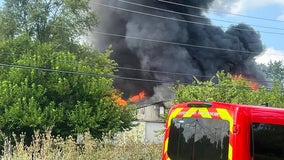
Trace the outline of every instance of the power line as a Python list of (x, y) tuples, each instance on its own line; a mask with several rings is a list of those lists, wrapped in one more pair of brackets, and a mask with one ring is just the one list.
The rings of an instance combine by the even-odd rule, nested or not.
[(112, 36), (117, 37), (126, 38), (138, 40), (153, 42), (162, 43), (166, 44), (177, 45), (187, 47), (199, 48), (204, 49), (218, 50), (222, 51), (235, 52), (245, 53), (252, 54), (259, 54), (259, 52), (247, 51), (236, 50), (230, 49), (221, 48), (205, 46), (196, 45), (190, 44), (182, 43), (167, 41), (159, 40), (144, 38), (137, 37), (131, 36), (127, 36), (118, 34), (103, 32), (97, 31), (93, 31), (92, 33), (104, 35), (108, 36)]
[[(185, 73), (170, 72), (153, 70), (149, 70), (133, 68), (124, 67), (108, 65), (100, 65), (96, 67), (105, 67), (110, 66), (119, 69), (130, 70), (144, 72), (148, 72), (162, 74), (166, 74), (184, 76), (189, 76), (201, 78), (211, 78), (215, 76), (216, 75), (200, 75)], [(29, 69), (44, 70), (42, 71), (57, 72), (66, 73), (77, 74), (81, 74), (86, 75), (91, 74), (88, 76), (92, 76), (92, 73), (78, 72), (70, 71), (58, 70), (42, 68), (38, 67), (26, 66), (20, 65), (6, 64), (2, 64), (2, 66), (11, 66), (9, 67), (18, 66), (18, 67), (16, 68), (20, 68), (19, 66), (23, 67), (22, 68)], [(150, 80), (146, 79), (132, 78), (129, 79), (129, 77), (112, 76), (110, 77), (105, 77), (107, 78), (124, 79), (135, 80), (137, 81), (142, 80), (140, 81), (145, 80), (162, 83), (173, 83), (173, 81), (165, 82), (167, 81)], [(258, 81), (260, 80), (254, 82), (261, 83), (274, 83), (271, 81)], [(43, 58), (43, 57), (40, 59), (45, 60), (53, 60), (55, 59), (49, 58)], [(64, 62), (70, 62), (72, 61), (61, 60), (57, 60), (55, 61)], [(82, 63), (83, 64), (89, 65), (93, 65), (94, 64), (88, 63)], [(100, 76), (99, 74), (93, 74), (93, 76), (95, 75)], [(76, 61), (75, 63), (81, 63)], [(74, 63), (75, 62), (73, 60), (72, 63)], [(10, 55), (8, 54), (6, 53), (6, 55)], [(16, 54), (19, 55), (21, 54)], [(1, 63), (0, 65), (1, 67)], [(103, 74), (102, 76), (104, 76)]]
[(201, 10), (205, 10), (213, 12), (225, 14), (237, 16), (249, 18), (254, 19), (264, 20), (267, 21), (279, 22), (283, 23), (284, 21), (280, 20), (271, 19), (267, 18), (252, 16), (247, 15), (237, 14), (226, 12), (217, 10), (213, 10), (211, 8), (210, 10), (205, 8), (199, 7), (188, 5), (183, 4), (175, 2), (164, 0), (156, 0), (158, 1), (174, 5), (177, 5), (185, 7), (197, 9)]
[[(193, 76), (207, 78), (211, 78), (215, 75), (206, 75), (208, 76), (202, 75), (197, 75), (186, 73), (172, 72), (160, 71), (154, 70), (150, 70), (134, 68), (124, 67), (112, 65), (100, 65), (96, 67), (113, 67), (115, 70), (115, 68), (119, 69), (128, 70), (144, 72), (148, 72), (162, 74), (178, 75), (181, 76)], [(85, 63), (87, 62), (82, 63), (77, 61), (75, 62), (77, 65), (78, 63), (94, 66), (94, 64), (90, 63)], [(63, 62), (72, 63), (70, 62), (74, 63), (74, 62), (75, 61), (58, 60), (57, 58), (56, 61)], [(55, 60), (51, 58), (47, 58), (41, 57), (42, 60)], [(0, 55), (11, 55), (8, 53), (0, 53)], [(13, 54), (16, 55), (22, 55), (20, 54)]]
[[(193, 76), (198, 77), (211, 78), (216, 75), (197, 75), (186, 73), (181, 73), (167, 72), (163, 71), (149, 70), (140, 69), (132, 68), (123, 67), (115, 66), (111, 66), (119, 69), (132, 70), (144, 72), (149, 72), (163, 74), (179, 75), (184, 76)], [(271, 81), (255, 81), (258, 82), (267, 82), (271, 83)], [(43, 59), (52, 60), (54, 59), (48, 58), (40, 58)], [(0, 53), (0, 55), (5, 55), (3, 54), (10, 55), (7, 53)], [(68, 61), (62, 60), (58, 60), (56, 61), (66, 62)], [(94, 64), (86, 63), (81, 63), (84, 64), (92, 65)], [(180, 45), (181, 44), (173, 43), (176, 45)], [(140, 39), (143, 40), (147, 40), (145, 39)], [(20, 54), (15, 54), (18, 55), (22, 55)], [(203, 46), (199, 46), (197, 47), (201, 47)], [(140, 40), (139, 38), (136, 39)], [(123, 35), (118, 35), (121, 36)], [(127, 36), (122, 36), (125, 37)], [(156, 40), (151, 40), (154, 41)], [(104, 67), (106, 66), (105, 64)], [(103, 33), (102, 31), (101, 33)], [(109, 33), (108, 35), (110, 35)], [(217, 49), (216, 47), (215, 49)], [(238, 51), (237, 49), (236, 51)], [(78, 61), (77, 63), (79, 63)], [(73, 64), (73, 61), (72, 62)]]
[[(200, 75), (194, 74), (184, 73), (172, 72), (160, 71), (150, 70), (138, 69), (134, 68), (122, 67), (117, 67), (115, 68), (121, 69), (132, 70), (136, 71), (149, 72), (153, 73), (166, 74), (176, 75), (185, 76), (189, 76), (201, 78), (211, 78), (217, 75)], [(272, 81), (261, 81), (258, 80), (254, 82), (261, 83), (275, 83)]]
[[(94, 2), (92, 3), (95, 4), (106, 7), (114, 9), (116, 9), (128, 12), (144, 15), (153, 17), (165, 19), (175, 21), (186, 23), (197, 24), (195, 25), (212, 26), (213, 28), (213, 25), (209, 23), (204, 23), (192, 21), (180, 19), (169, 17), (162, 16), (148, 13), (137, 11), (127, 9), (119, 7), (117, 7), (100, 3)], [(258, 32), (270, 34), (280, 35), (284, 35), (284, 33), (280, 32), (279, 33), (277, 32), (261, 31), (256, 31)], [(230, 29), (242, 31), (253, 32), (252, 30), (248, 29), (242, 29), (235, 27), (230, 27), (230, 28)], [(226, 29), (229, 28), (229, 27), (220, 26), (218, 26), (218, 27)]]
[(208, 78), (211, 78), (215, 75), (210, 76), (209, 74), (208, 76), (202, 75), (197, 75), (186, 73), (172, 72), (160, 71), (152, 70), (138, 69), (134, 68), (122, 67), (117, 67), (115, 68), (129, 70), (137, 71), (148, 72), (162, 74), (169, 74), (173, 75), (188, 76)]
[[(74, 73), (86, 75), (93, 76), (97, 75), (98, 76), (106, 76), (104, 75), (98, 75), (96, 74), (88, 75), (92, 73), (77, 72), (67, 71), (59, 70), (55, 70), (43, 68), (37, 67), (33, 67), (32, 69), (35, 69), (45, 71), (53, 72), (57, 71), (61, 73), (70, 73), (68, 74)], [(192, 45), (190, 46), (193, 47), (208, 49), (216, 49), (226, 51), (232, 51), (245, 52), (243, 51), (234, 50), (228, 49), (218, 48), (202, 46)], [(144, 81), (148, 79), (128, 78), (130, 77), (118, 77), (120, 76), (116, 77), (117, 76), (108, 77), (108, 75), (106, 75), (107, 78), (128, 79), (126, 78), (133, 80), (144, 80)], [(26, 69), (30, 69), (32, 68), (28, 68), (32, 66), (22, 66), (22, 68)], [(157, 82), (157, 80), (147, 80), (150, 81)], [(253, 53), (255, 52), (250, 52), (246, 51), (246, 53)], [(173, 43), (177, 44), (178, 43), (172, 42), (169, 43), (175, 44)], [(159, 42), (156, 40), (151, 40), (157, 42)], [(168, 42), (166, 41), (159, 41), (161, 42)], [(159, 71), (157, 71), (157, 73), (162, 73)], [(163, 81), (158, 81), (161, 82), (165, 82)], [(127, 37), (125, 36), (125, 38), (129, 38)], [(142, 40), (141, 37), (140, 40)], [(20, 68), (19, 65), (18, 68)], [(145, 38), (144, 40), (146, 40)], [(180, 44), (182, 44), (181, 42)], [(8, 65), (7, 63), (6, 65)], [(169, 71), (168, 73), (170, 73)], [(168, 83), (167, 81), (166, 83)]]
[[(178, 83), (174, 81), (165, 81), (150, 79), (137, 78), (125, 77), (112, 75), (100, 74), (89, 73), (83, 72), (73, 71), (63, 70), (51, 69), (39, 67), (34, 66), (18, 65), (14, 64), (10, 64), (0, 63), (0, 66), (7, 67), (13, 67), (23, 69), (31, 69), (48, 72), (53, 72), (69, 74), (82, 75), (94, 77), (101, 77), (113, 79), (119, 79), (135, 81), (151, 82), (158, 83)], [(180, 82), (182, 85), (183, 83)], [(184, 84), (188, 84), (186, 83), (184, 83)]]
[[(185, 16), (198, 18), (203, 19), (208, 19), (207, 17), (191, 14), (179, 12), (166, 9), (159, 8), (155, 7), (142, 4), (133, 2), (131, 2), (123, 0), (118, 0), (118, 1), (129, 4), (137, 6), (139, 6), (147, 8), (170, 13), (181, 15)], [(258, 25), (250, 24), (250, 26), (252, 26), (262, 28), (277, 30), (284, 30), (283, 28), (281, 28), (271, 27)], [(231, 23), (236, 23), (238, 22), (230, 21), (222, 20), (218, 19), (210, 18), (210, 20), (222, 22)]]
[[(23, 69), (31, 69), (48, 72), (53, 72), (69, 74), (82, 75), (94, 77), (103, 77), (113, 79), (119, 79), (135, 81), (151, 82), (160, 83), (166, 83), (183, 84), (188, 85), (189, 83), (176, 82), (172, 81), (165, 81), (148, 79), (138, 78), (134, 78), (117, 76), (102, 74), (98, 74), (82, 72), (72, 71), (65, 70), (61, 70), (51, 69), (33, 66), (20, 65), (12, 64), (8, 64), (0, 63), (0, 66), (7, 67), (11, 67)], [(189, 85), (197, 86), (201, 86), (219, 88), (227, 88), (236, 87), (237, 89), (244, 90), (252, 90), (252, 88), (251, 87), (239, 86), (226, 86), (215, 84), (214, 84), (211, 86), (209, 86), (205, 84), (191, 84)], [(271, 90), (271, 88), (267, 88), (267, 90)]]
[[(149, 70), (134, 68), (124, 67), (112, 65), (100, 65), (96, 67), (113, 67), (115, 70), (115, 68), (125, 70), (130, 70), (134, 71), (147, 72), (161, 74), (173, 75), (184, 76), (189, 76), (201, 78), (211, 78), (217, 75), (200, 75), (187, 73), (173, 72), (161, 71), (153, 70)], [(256, 81), (254, 82), (261, 83), (273, 83), (273, 81)], [(63, 62), (65, 62), (70, 63), (70, 62), (74, 63), (75, 62), (73, 61), (60, 60), (56, 59), (56, 61)], [(85, 63), (87, 62), (82, 63), (77, 61), (75, 63), (77, 64), (79, 63), (93, 66), (93, 64), (91, 63)], [(53, 60), (55, 59), (49, 58), (43, 58), (43, 57), (40, 59), (45, 60)], [(2, 53), (1, 55), (9, 55), (8, 53), (4, 54)], [(20, 54), (15, 54), (18, 55), (22, 55)], [(64, 72), (65, 71), (61, 72), (64, 73)], [(78, 73), (80, 73), (79, 71)], [(162, 82), (161, 80), (160, 82)]]

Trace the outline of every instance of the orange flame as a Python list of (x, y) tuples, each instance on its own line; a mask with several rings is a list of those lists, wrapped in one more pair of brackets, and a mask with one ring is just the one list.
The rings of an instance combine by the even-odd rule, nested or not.
[(122, 98), (120, 93), (117, 89), (115, 93), (114, 91), (112, 94), (112, 98), (115, 103), (121, 106), (126, 106), (127, 105), (127, 101)]
[(252, 78), (247, 78), (246, 76), (242, 75), (235, 75), (233, 74), (231, 79), (233, 80), (242, 79), (246, 80), (249, 84), (252, 90), (257, 90), (259, 86), (259, 85), (256, 81), (251, 79)]
[(140, 92), (136, 95), (130, 97), (130, 102), (137, 102), (146, 98), (146, 96), (145, 91), (142, 91)]
[(121, 98), (121, 97), (117, 97), (119, 98), (116, 98), (115, 102), (120, 105), (122, 106), (126, 106), (127, 105), (127, 101)]

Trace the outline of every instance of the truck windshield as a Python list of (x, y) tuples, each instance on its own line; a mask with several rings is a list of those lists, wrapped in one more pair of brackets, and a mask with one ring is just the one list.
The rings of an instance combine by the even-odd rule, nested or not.
[(209, 160), (207, 159), (214, 160), (228, 160), (229, 138), (229, 122), (224, 120), (215, 119), (197, 118), (174, 118), (171, 123), (168, 146), (168, 156), (173, 160)]

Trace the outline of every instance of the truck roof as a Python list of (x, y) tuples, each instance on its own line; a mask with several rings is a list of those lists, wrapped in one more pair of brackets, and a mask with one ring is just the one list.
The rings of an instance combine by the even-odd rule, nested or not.
[(187, 102), (178, 104), (173, 106), (171, 110), (178, 108), (198, 107), (203, 108), (205, 107), (209, 109), (210, 108), (223, 108), (231, 111), (233, 115), (234, 118), (237, 118), (237, 113), (239, 118), (241, 116), (243, 117), (247, 117), (251, 118), (251, 121), (255, 122), (259, 122), (263, 123), (264, 122), (278, 124), (284, 125), (284, 108), (271, 107), (263, 106), (250, 105), (240, 104), (229, 103), (219, 102), (205, 102), (196, 101), (192, 102)]

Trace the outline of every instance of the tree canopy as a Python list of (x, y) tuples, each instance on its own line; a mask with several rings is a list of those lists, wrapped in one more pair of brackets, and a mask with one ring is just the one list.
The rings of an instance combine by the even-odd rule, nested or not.
[(1, 12), (0, 21), (1, 23), (0, 28), (0, 32), (2, 36), (1, 39), (14, 38), (23, 34), (27, 34), (31, 39), (36, 40), (42, 43), (46, 42), (53, 43), (56, 47), (56, 49), (67, 49), (65, 50), (75, 49), (73, 45), (77, 44), (81, 36), (92, 28), (96, 26), (97, 22), (96, 16), (90, 9), (88, 5), (89, 0), (82, 0), (80, 1), (70, 0), (5, 0), (3, 8)]
[(241, 76), (234, 77), (233, 78), (231, 74), (222, 72), (218, 72), (210, 81), (202, 82), (197, 79), (193, 84), (187, 85), (178, 85), (176, 91), (176, 103), (179, 103), (189, 101), (217, 101), (231, 103), (247, 104), (256, 105), (262, 105), (267, 102), (269, 106), (280, 107), (284, 107), (284, 103), (283, 86), (277, 81), (274, 82), (272, 87), (268, 88), (259, 84), (254, 84), (257, 82), (250, 81)]
[[(114, 62), (108, 58), (111, 52), (109, 49), (104, 53), (85, 49), (86, 57), (82, 58), (71, 52), (54, 52), (52, 48), (48, 43), (42, 44), (33, 43), (30, 40), (19, 37), (23, 40), (18, 42), (16, 38), (15, 43), (21, 43), (27, 44), (21, 53), (16, 55), (10, 53), (14, 59), (11, 64), (2, 63), (1, 68), (2, 72), (0, 82), (0, 89), (2, 93), (0, 96), (0, 108), (1, 112), (0, 121), (0, 129), (8, 134), (14, 132), (18, 134), (25, 132), (31, 133), (35, 130), (45, 130), (52, 127), (53, 134), (64, 136), (73, 135), (90, 131), (94, 137), (99, 137), (105, 132), (111, 131), (116, 132), (131, 126), (131, 121), (134, 120), (133, 113), (131, 108), (123, 107), (115, 102), (115, 98), (118, 94), (112, 84), (113, 68)], [(13, 43), (9, 45), (5, 44), (0, 47), (0, 50), (6, 50), (12, 46), (25, 46), (22, 44), (17, 45)]]
[(43, 131), (51, 128), (54, 135), (60, 135), (64, 137), (88, 131), (95, 137), (101, 137), (103, 133), (111, 131), (114, 132), (130, 128), (134, 119), (134, 111), (132, 107), (124, 107), (116, 103), (116, 100), (120, 95), (113, 86), (113, 80), (116, 63), (109, 58), (112, 51), (108, 49), (103, 53), (84, 45), (80, 44), (80, 37), (87, 31), (96, 25), (96, 17), (88, 8), (88, 0), (79, 1), (69, 0), (31, 0), (27, 1), (5, 0), (4, 5), (0, 12), (0, 54), (0, 89), (2, 94), (0, 96), (0, 130), (9, 136), (13, 132), (17, 134), (26, 133), (29, 141), (34, 130), (38, 130)]
[(270, 61), (268, 64), (268, 66), (263, 69), (267, 76), (268, 77), (274, 80), (275, 80), (279, 81), (283, 83), (284, 79), (284, 69), (283, 62), (281, 61), (273, 61), (275, 62)]

